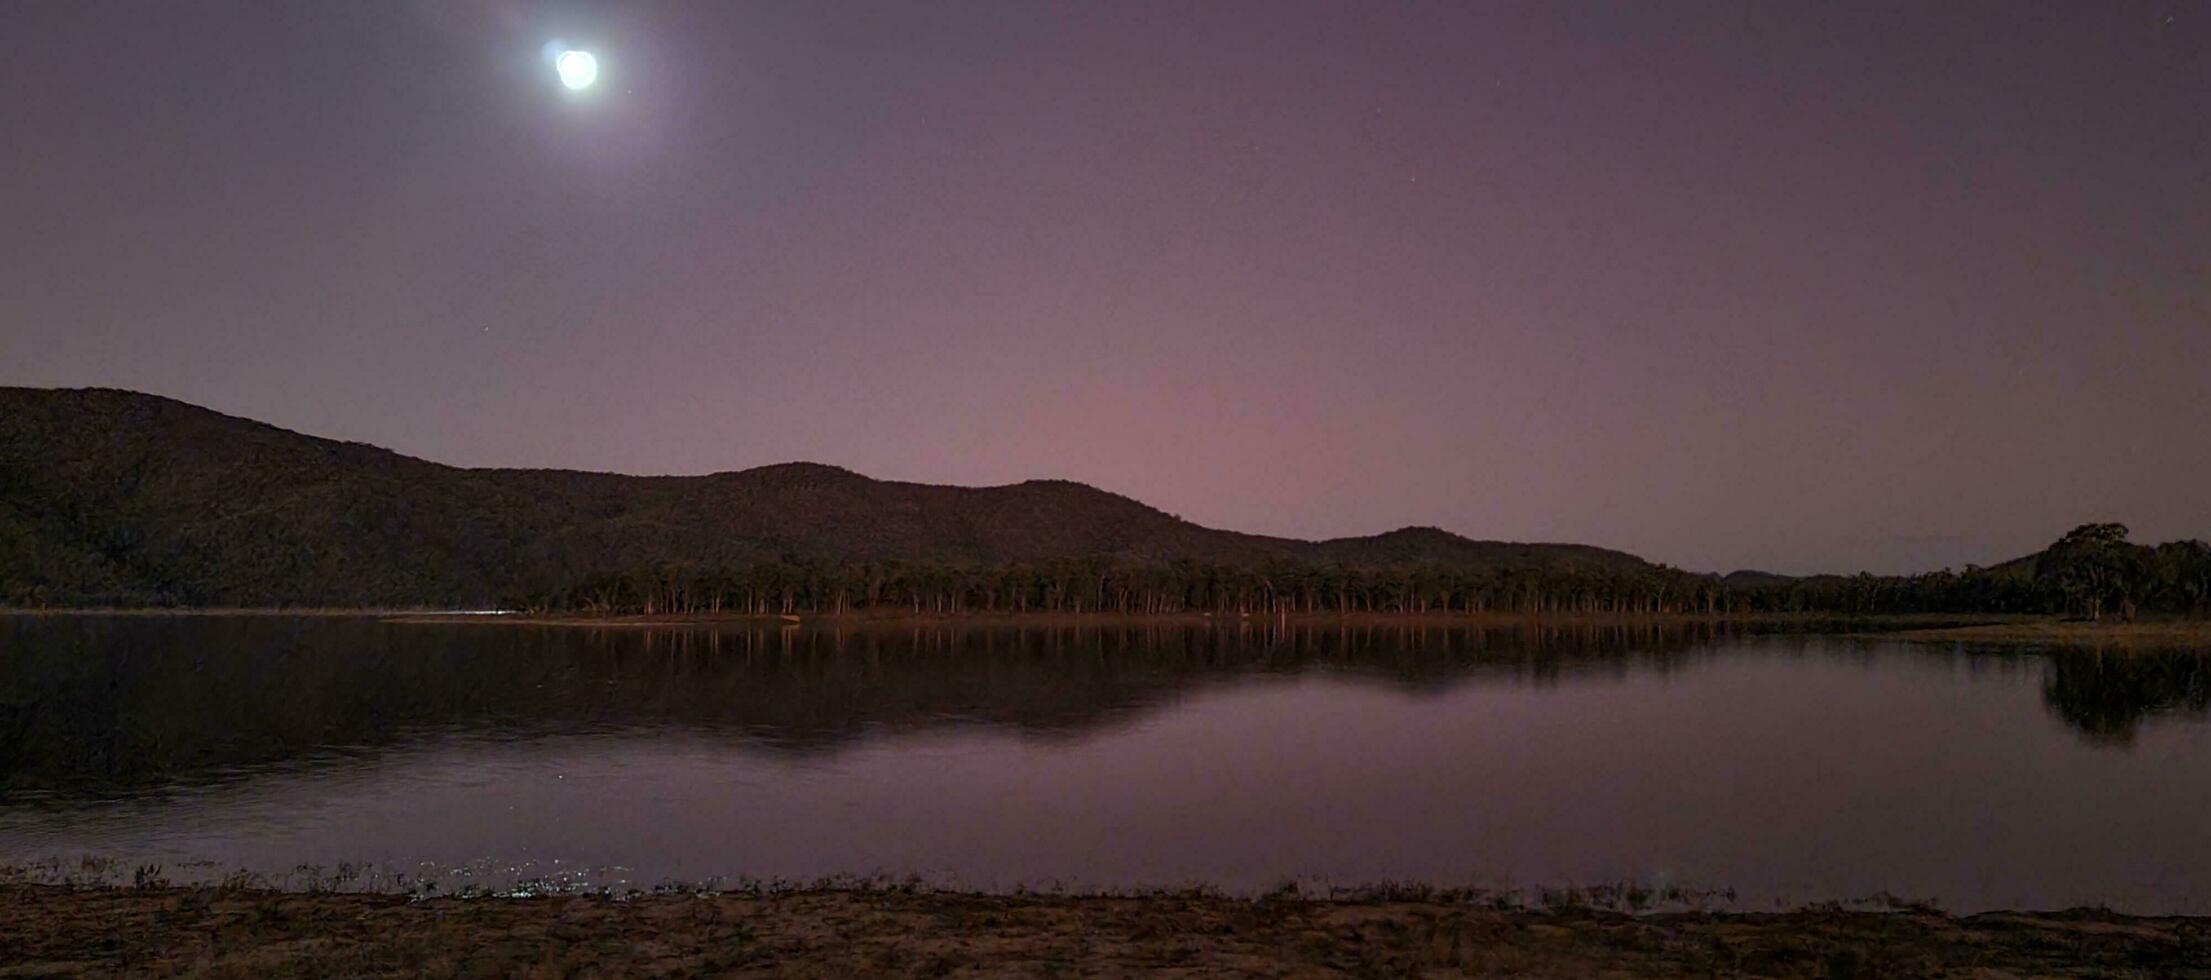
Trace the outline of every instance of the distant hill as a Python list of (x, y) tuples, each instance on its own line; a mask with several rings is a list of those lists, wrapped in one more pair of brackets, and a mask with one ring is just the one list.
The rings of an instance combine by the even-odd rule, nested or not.
[(1428, 527), (1316, 543), (1205, 528), (1128, 498), (1077, 483), (1048, 480), (979, 488), (880, 481), (829, 465), (794, 463), (703, 476), (643, 477), (552, 470), (468, 469), (437, 464), (366, 445), (321, 439), (151, 395), (116, 390), (0, 388), (0, 603), (348, 606), (473, 606), (494, 603), (542, 583), (578, 581), (640, 568), (801, 560), (833, 564), (896, 561), (982, 566), (1097, 557), (1140, 562), (1186, 561), (1254, 566), (1273, 560), (1377, 566), (1430, 562), (1464, 568), (1639, 575), (1659, 568), (1632, 555), (1589, 546), (1476, 541)]

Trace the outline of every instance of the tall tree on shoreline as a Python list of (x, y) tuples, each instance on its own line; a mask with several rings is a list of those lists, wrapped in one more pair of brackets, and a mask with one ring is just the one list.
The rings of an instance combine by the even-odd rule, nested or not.
[(2146, 564), (2139, 548), (2126, 541), (2130, 530), (2122, 523), (2097, 523), (2081, 525), (2068, 533), (2037, 560), (2036, 578), (2058, 588), (2070, 608), (2084, 610), (2089, 620), (2099, 622), (2108, 602), (2128, 621), (2134, 617), (2136, 597)]

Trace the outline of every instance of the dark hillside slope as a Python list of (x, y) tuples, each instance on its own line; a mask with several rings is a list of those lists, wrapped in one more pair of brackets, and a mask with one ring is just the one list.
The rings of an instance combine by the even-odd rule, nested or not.
[(1312, 556), (1348, 564), (1377, 565), (1429, 562), (1465, 567), (1525, 567), (1592, 572), (1638, 573), (1655, 567), (1643, 559), (1624, 552), (1580, 544), (1522, 543), (1472, 540), (1432, 527), (1411, 527), (1372, 536), (1334, 539), (1313, 543)]
[(1122, 496), (1062, 480), (975, 489), (880, 481), (831, 466), (797, 463), (695, 477), (643, 477), (546, 470), (462, 469), (414, 459), (375, 447), (316, 438), (163, 398), (124, 391), (0, 388), (0, 602), (70, 604), (461, 606), (494, 603), (540, 583), (569, 582), (641, 568), (791, 560), (842, 563), (901, 561), (961, 566), (1079, 558), (1256, 565), (1275, 559), (1372, 565), (1438, 562), (1462, 567), (1637, 572), (1655, 568), (1632, 555), (1582, 546), (1478, 542), (1427, 527), (1316, 543), (1203, 528)]

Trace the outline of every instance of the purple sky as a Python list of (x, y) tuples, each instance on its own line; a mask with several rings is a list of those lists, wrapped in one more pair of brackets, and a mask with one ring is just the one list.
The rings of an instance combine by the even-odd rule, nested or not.
[[(1744, 4), (836, 3), (605, 5), (14, 0), (0, 19), (0, 384), (129, 387), (446, 462), (689, 474), (810, 458), (885, 478), (976, 484), (1055, 476), (1091, 482), (1211, 525), (1296, 536), (1343, 536), (1421, 522), (1480, 537), (1589, 541), (1699, 570), (1910, 570), (2017, 556), (2092, 518), (2130, 522), (2139, 540), (2211, 535), (2211, 2), (2161, 2)], [(555, 38), (599, 53), (602, 84), (581, 98), (564, 92), (540, 51)]]

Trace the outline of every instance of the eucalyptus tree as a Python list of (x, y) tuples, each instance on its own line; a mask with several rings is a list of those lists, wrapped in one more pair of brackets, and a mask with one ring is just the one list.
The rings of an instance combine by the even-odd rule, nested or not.
[(2084, 610), (2090, 620), (2100, 620), (2107, 603), (2115, 604), (2126, 618), (2132, 618), (2135, 591), (2145, 567), (2138, 550), (2126, 540), (2130, 531), (2125, 525), (2116, 523), (2081, 524), (2037, 558), (2035, 577), (2056, 587), (2071, 607)]

